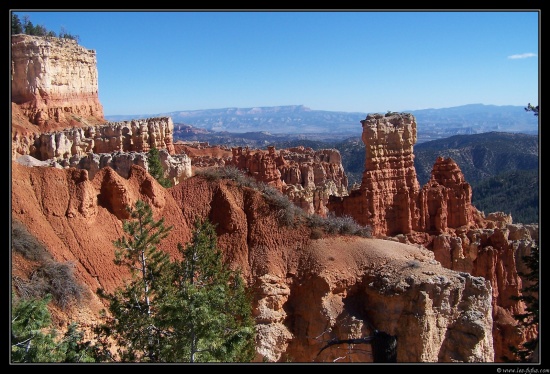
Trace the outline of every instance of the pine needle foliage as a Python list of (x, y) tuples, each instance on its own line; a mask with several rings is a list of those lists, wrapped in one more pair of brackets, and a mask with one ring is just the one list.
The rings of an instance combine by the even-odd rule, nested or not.
[(124, 362), (163, 362), (160, 352), (160, 343), (163, 338), (163, 331), (158, 329), (156, 319), (157, 313), (155, 296), (162, 273), (169, 265), (169, 256), (156, 248), (163, 238), (167, 237), (172, 228), (164, 226), (164, 218), (154, 221), (151, 207), (142, 200), (138, 200), (135, 204), (135, 209), (129, 207), (130, 219), (123, 222), (123, 229), (126, 235), (113, 242), (116, 248), (114, 261), (116, 265), (128, 267), (132, 275), (132, 279), (112, 294), (107, 294), (102, 290), (98, 290), (99, 295), (105, 298), (110, 302), (109, 307), (112, 317), (106, 325), (101, 328), (100, 333), (108, 335), (117, 340), (119, 359)]
[(153, 146), (147, 154), (148, 167), (148, 171), (150, 175), (154, 177), (163, 187), (167, 188), (172, 187), (172, 182), (168, 179), (164, 177), (164, 171), (161, 160), (159, 150)]
[(51, 314), (47, 306), (52, 300), (52, 295), (48, 294), (42, 298), (19, 298), (12, 294), (11, 337), (11, 362), (16, 363), (42, 363), (95, 362), (95, 353), (90, 343), (83, 340), (83, 335), (77, 323), (71, 323), (66, 331), (62, 336), (52, 325)]
[(165, 349), (166, 356), (173, 361), (196, 362), (250, 362), (255, 356), (254, 343), (255, 333), (250, 296), (246, 291), (244, 282), (239, 271), (231, 270), (224, 264), (222, 252), (217, 246), (217, 237), (214, 226), (207, 220), (196, 220), (192, 240), (184, 247), (179, 243), (178, 248), (184, 260), (174, 263), (168, 288), (162, 296), (162, 314), (167, 317), (162, 321), (172, 332)]
[(251, 307), (251, 300), (240, 273), (227, 267), (223, 261), (223, 254), (217, 246), (217, 235), (214, 227), (208, 220), (196, 221), (191, 241), (185, 246), (177, 243), (182, 259), (171, 261), (168, 255), (156, 249), (158, 243), (168, 235), (172, 227), (165, 227), (163, 219), (153, 220), (151, 208), (139, 199), (133, 209), (129, 209), (131, 218), (125, 221), (123, 228), (127, 235), (115, 241), (115, 264), (130, 268), (133, 278), (110, 295), (99, 289), (99, 294), (109, 300), (110, 317), (97, 331), (98, 339), (105, 347), (104, 352), (110, 349), (108, 340), (114, 341), (117, 353), (108, 360), (127, 362), (250, 362), (255, 356), (255, 328)]

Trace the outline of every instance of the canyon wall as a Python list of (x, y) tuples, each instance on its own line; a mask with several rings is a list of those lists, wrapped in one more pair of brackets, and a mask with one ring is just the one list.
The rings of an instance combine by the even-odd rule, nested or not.
[[(300, 147), (283, 150), (216, 149), (210, 156), (207, 149), (190, 156), (176, 150), (172, 140), (173, 124), (169, 117), (111, 123), (105, 122), (98, 98), (96, 55), (72, 40), (16, 35), (12, 37), (12, 162), (12, 210), (12, 218), (22, 222), (39, 238), (58, 261), (74, 261), (78, 277), (93, 291), (99, 286), (112, 289), (123, 282), (125, 274), (112, 267), (112, 241), (120, 236), (123, 219), (128, 218), (125, 207), (140, 198), (152, 204), (156, 214), (175, 226), (174, 234), (161, 248), (176, 256), (176, 241), (189, 240), (194, 217), (210, 218), (215, 223), (226, 261), (242, 269), (255, 296), (254, 309), (257, 325), (257, 360), (279, 361), (372, 362), (370, 346), (352, 353), (349, 344), (320, 351), (329, 341), (373, 335), (376, 328), (398, 338), (397, 359), (401, 362), (467, 362), (500, 361), (503, 355), (511, 356), (508, 347), (537, 334), (536, 328), (521, 332), (513, 316), (524, 311), (524, 304), (511, 298), (520, 295), (525, 280), (517, 273), (526, 269), (521, 259), (539, 239), (538, 226), (514, 225), (506, 215), (492, 214), (485, 217), (471, 203), (472, 190), (454, 160), (437, 158), (429, 182), (421, 188), (416, 177), (413, 148), (416, 141), (416, 119), (408, 113), (369, 114), (362, 122), (362, 139), (366, 146), (365, 169), (360, 188), (347, 192), (347, 180), (338, 150), (316, 150)], [(309, 214), (351, 216), (360, 224), (371, 226), (376, 239), (327, 236), (313, 239), (310, 226), (282, 227), (275, 218), (279, 215), (257, 191), (237, 186), (228, 181), (212, 183), (193, 175), (193, 167), (232, 165), (281, 191)], [(165, 172), (178, 186), (165, 190), (147, 173), (146, 152), (153, 147), (159, 149)], [(15, 256), (15, 272), (22, 276), (32, 265)], [(101, 302), (92, 296), (90, 323), (97, 319)]]
[(17, 132), (12, 140), (12, 158), (21, 163), (33, 163), (27, 158), (31, 157), (47, 165), (59, 167), (83, 169), (87, 170), (91, 179), (102, 168), (108, 166), (124, 177), (128, 177), (131, 165), (139, 165), (148, 170), (147, 152), (154, 147), (158, 149), (165, 174), (164, 177), (176, 184), (192, 175), (191, 159), (185, 154), (175, 154), (172, 138), (173, 128), (173, 123), (170, 117), (161, 117), (111, 123), (83, 128), (78, 127), (59, 131), (42, 133), (28, 133), (24, 136)]
[[(396, 337), (396, 362), (492, 362), (493, 356), (491, 284), (483, 278), (443, 268), (434, 257), (434, 253), (418, 245), (405, 244), (387, 240), (325, 234), (323, 238), (311, 239), (312, 228), (302, 223), (286, 226), (278, 221), (280, 207), (270, 204), (260, 191), (240, 186), (229, 180), (212, 181), (198, 176), (186, 179), (173, 188), (165, 189), (140, 166), (132, 165), (127, 179), (105, 166), (91, 180), (86, 170), (28, 167), (13, 162), (12, 218), (21, 224), (44, 245), (55, 261), (72, 263), (76, 278), (89, 289), (89, 296), (84, 303), (66, 311), (55, 310), (55, 326), (64, 326), (75, 318), (90, 329), (97, 324), (104, 306), (94, 291), (99, 287), (111, 292), (129, 277), (128, 270), (114, 265), (115, 249), (112, 243), (122, 235), (123, 221), (129, 218), (125, 207), (140, 199), (151, 205), (155, 219), (163, 217), (166, 225), (174, 228), (158, 248), (175, 257), (179, 256), (176, 244), (190, 241), (194, 220), (207, 218), (215, 224), (224, 259), (231, 267), (240, 269), (253, 296), (253, 313), (256, 323), (256, 362), (373, 362), (372, 344), (328, 344), (336, 340), (361, 339), (381, 333)], [(29, 278), (35, 265), (14, 252), (12, 273), (23, 279)]]
[[(103, 111), (98, 95), (98, 74), (96, 56), (96, 52), (80, 46), (75, 40), (63, 38), (34, 36), (19, 34), (11, 36), (11, 101), (16, 105), (22, 116), (35, 126), (35, 131), (47, 131), (66, 127), (95, 125), (105, 122)], [(32, 126), (26, 129), (33, 131)]]
[(230, 164), (236, 167), (255, 179), (276, 188), (288, 197), (296, 205), (309, 214), (317, 214), (323, 217), (327, 216), (328, 211), (326, 207), (330, 196), (347, 196), (347, 189), (348, 181), (344, 171), (339, 151), (335, 149), (323, 149), (315, 151), (312, 149), (301, 146), (277, 151), (274, 146), (268, 146), (267, 151), (253, 150), (247, 148), (237, 147), (232, 149), (233, 155)]

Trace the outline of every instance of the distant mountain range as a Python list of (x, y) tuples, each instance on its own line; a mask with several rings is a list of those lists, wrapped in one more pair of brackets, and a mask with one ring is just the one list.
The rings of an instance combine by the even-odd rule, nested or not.
[[(163, 116), (170, 116), (175, 124), (183, 124), (210, 131), (237, 134), (252, 132), (263, 132), (267, 135), (274, 134), (299, 135), (313, 138), (325, 136), (342, 139), (361, 134), (361, 120), (365, 119), (368, 113), (313, 110), (302, 105), (268, 107), (211, 109), (137, 115), (110, 115), (105, 118), (112, 122)], [(538, 118), (531, 113), (525, 111), (523, 106), (503, 106), (476, 104), (437, 109), (429, 109), (405, 111), (414, 115), (417, 121), (418, 143), (461, 134), (476, 134), (497, 131), (538, 135)]]

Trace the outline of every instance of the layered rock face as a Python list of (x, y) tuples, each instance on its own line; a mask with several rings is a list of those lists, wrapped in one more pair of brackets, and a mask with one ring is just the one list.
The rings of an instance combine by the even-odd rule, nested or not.
[(433, 167), (430, 180), (422, 189), (419, 193), (418, 198), (420, 210), (420, 223), (414, 228), (418, 231), (433, 233), (445, 232), (449, 228), (456, 228), (480, 222), (481, 216), (475, 207), (471, 204), (472, 192), (471, 186), (465, 181), (464, 176), (456, 162), (449, 158), (438, 157)]
[[(131, 165), (139, 165), (148, 170), (147, 153), (153, 147), (159, 150), (166, 178), (176, 184), (192, 175), (191, 160), (186, 154), (175, 154), (172, 138), (173, 128), (173, 123), (170, 117), (162, 117), (119, 122), (85, 128), (74, 128), (48, 133), (29, 133), (27, 137), (15, 136), (12, 143), (12, 156), (18, 160), (23, 156), (30, 156), (40, 161), (46, 161), (48, 165), (59, 167), (83, 169), (87, 170), (91, 179), (102, 168), (108, 166), (124, 177), (128, 177)], [(21, 162), (27, 162), (25, 157)]]
[(222, 146), (211, 146), (206, 143), (189, 142), (175, 144), (176, 153), (184, 152), (190, 156), (192, 165), (195, 170), (203, 168), (233, 166), (244, 172), (257, 181), (265, 183), (277, 189), (287, 196), (293, 203), (310, 214), (317, 214), (324, 217), (328, 214), (327, 205), (330, 196), (347, 196), (348, 179), (345, 173), (339, 151), (335, 149), (322, 149), (317, 151), (302, 146), (278, 150), (273, 147), (269, 147), (265, 150), (251, 149), (247, 147), (235, 147), (230, 149)]
[[(422, 247), (378, 239), (338, 236), (329, 236), (315, 240), (310, 239), (311, 228), (304, 225), (282, 226), (278, 221), (278, 207), (268, 203), (259, 191), (239, 186), (228, 180), (209, 181), (197, 176), (186, 179), (173, 188), (163, 189), (141, 166), (133, 165), (126, 179), (109, 167), (104, 167), (90, 180), (87, 170), (27, 167), (13, 162), (12, 216), (45, 245), (56, 261), (72, 261), (76, 278), (90, 289), (90, 299), (67, 313), (56, 312), (56, 323), (61, 325), (78, 318), (79, 322), (92, 328), (98, 321), (103, 306), (94, 291), (99, 287), (111, 292), (129, 277), (128, 271), (113, 264), (115, 249), (112, 242), (121, 236), (123, 220), (129, 218), (125, 207), (140, 199), (150, 204), (156, 219), (163, 217), (167, 226), (174, 226), (171, 233), (158, 247), (174, 257), (178, 256), (177, 244), (189, 241), (194, 220), (209, 218), (216, 226), (218, 243), (231, 267), (240, 268), (252, 293), (257, 335), (255, 362), (373, 362), (372, 344), (336, 344), (323, 349), (332, 341), (373, 336), (375, 330), (397, 337), (396, 362), (487, 362), (493, 360), (491, 287), (489, 283), (482, 278), (444, 268), (436, 261), (432, 252)], [(19, 255), (13, 254), (17, 275), (23, 277), (32, 266)]]
[(276, 188), (281, 191), (284, 183), (281, 179), (281, 174), (277, 167), (278, 163), (285, 163), (276, 152), (274, 147), (268, 147), (267, 153), (259, 151), (253, 152), (247, 148), (238, 147), (232, 149), (233, 156), (231, 162), (232, 165), (243, 171), (248, 175), (259, 181)]
[(67, 159), (73, 156), (83, 156), (89, 153), (136, 152), (147, 152), (152, 148), (165, 149), (171, 154), (175, 154), (172, 137), (174, 125), (170, 116), (110, 123), (82, 128), (71, 128), (60, 131), (28, 134), (24, 136), (15, 133), (12, 139), (12, 156), (29, 155), (41, 160), (54, 159)]
[(19, 34), (11, 36), (11, 80), (12, 102), (16, 104), (30, 123), (36, 125), (38, 131), (45, 131), (72, 126), (89, 126), (105, 122), (103, 111), (98, 95), (98, 76), (96, 54), (95, 50), (89, 50), (77, 44), (75, 40), (62, 38), (34, 36)]
[(479, 225), (483, 219), (480, 213), (471, 204), (472, 189), (466, 181), (458, 165), (451, 159), (438, 158), (434, 165), (430, 181), (421, 189), (417, 179), (414, 163), (413, 147), (416, 142), (416, 121), (413, 115), (406, 113), (389, 113), (385, 115), (377, 114), (369, 115), (361, 122), (363, 127), (362, 139), (366, 147), (365, 169), (360, 188), (351, 191), (350, 196), (341, 198), (331, 198), (327, 206), (330, 211), (334, 211), (338, 215), (350, 215), (359, 223), (372, 226), (374, 235), (393, 236), (401, 234), (412, 235), (416, 232), (439, 233), (466, 225)]
[(453, 234), (442, 234), (434, 236), (431, 248), (436, 258), (444, 267), (458, 271), (467, 272), (475, 276), (485, 277), (491, 283), (493, 319), (494, 323), (493, 331), (495, 355), (495, 360), (499, 362), (502, 356), (513, 357), (508, 347), (518, 345), (526, 340), (532, 339), (537, 333), (537, 329), (532, 327), (524, 332), (517, 328), (513, 316), (525, 313), (525, 305), (512, 298), (522, 295), (521, 289), (527, 285), (526, 280), (519, 276), (520, 271), (525, 274), (529, 272), (522, 258), (529, 255), (532, 247), (539, 238), (538, 225), (524, 225), (512, 224), (510, 220), (493, 220), (495, 217), (488, 217), (488, 228), (467, 228), (459, 229)]
[(329, 203), (328, 209), (334, 211), (339, 215), (348, 215), (353, 217), (359, 224), (372, 226), (374, 235), (386, 235), (407, 234), (417, 227), (420, 212), (417, 203), (417, 199), (420, 188), (416, 175), (414, 164), (413, 146), (416, 142), (416, 121), (413, 115), (405, 113), (384, 115), (378, 114), (368, 115), (365, 120), (361, 121), (363, 129), (362, 138), (366, 148), (366, 155), (365, 168), (360, 188), (351, 192), (349, 197), (334, 199)]
[(309, 214), (317, 214), (324, 217), (328, 212), (326, 206), (330, 196), (346, 196), (348, 180), (343, 168), (339, 151), (335, 149), (324, 149), (316, 151), (303, 146), (276, 151), (274, 147), (268, 147), (267, 152), (239, 147), (233, 149), (232, 165), (244, 171), (258, 181), (263, 182), (280, 190), (296, 205), (300, 207)]

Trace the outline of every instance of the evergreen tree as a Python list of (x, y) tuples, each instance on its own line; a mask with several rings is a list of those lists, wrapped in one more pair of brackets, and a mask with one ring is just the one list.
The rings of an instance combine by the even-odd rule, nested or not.
[(12, 35), (17, 34), (22, 34), (23, 32), (23, 27), (19, 18), (17, 14), (13, 13), (12, 15), (11, 32)]
[(62, 336), (51, 325), (51, 315), (47, 307), (53, 296), (48, 294), (44, 298), (18, 299), (12, 294), (11, 357), (12, 362), (23, 363), (77, 362), (95, 362), (95, 357), (90, 342), (83, 342), (83, 334), (76, 323), (71, 323), (66, 333)]
[[(117, 345), (118, 360), (128, 362), (235, 362), (250, 361), (254, 356), (254, 323), (251, 312), (251, 302), (239, 273), (228, 269), (223, 265), (221, 252), (216, 245), (217, 237), (212, 225), (207, 222), (196, 224), (191, 243), (185, 249), (178, 243), (183, 260), (170, 262), (167, 255), (156, 250), (156, 245), (167, 236), (170, 229), (164, 226), (163, 219), (156, 221), (152, 220), (151, 208), (142, 201), (137, 201), (135, 210), (130, 210), (132, 219), (124, 222), (124, 231), (129, 235), (114, 242), (117, 249), (115, 262), (119, 265), (127, 265), (134, 276), (124, 287), (118, 289), (112, 294), (106, 294), (100, 290), (100, 295), (108, 299), (111, 316), (98, 330), (98, 340), (103, 343), (110, 339)], [(103, 344), (103, 357), (107, 357), (108, 344)]]
[[(512, 299), (525, 302), (526, 306), (525, 312), (514, 316), (522, 327), (527, 328), (535, 325), (538, 329), (539, 319), (539, 300), (538, 296), (539, 290), (539, 247), (537, 245), (531, 248), (531, 253), (527, 256), (522, 257), (529, 269), (528, 273), (524, 273), (518, 272), (518, 274), (525, 277), (529, 284), (523, 288), (521, 296), (513, 296)], [(534, 352), (538, 347), (538, 336), (523, 343), (518, 347), (510, 347), (510, 350), (517, 356), (517, 362), (529, 362)]]
[(128, 267), (132, 275), (132, 279), (123, 287), (116, 290), (114, 294), (107, 294), (98, 289), (100, 295), (110, 301), (109, 309), (113, 318), (99, 329), (100, 336), (110, 336), (115, 339), (119, 347), (118, 351), (121, 361), (162, 362), (160, 351), (162, 345), (163, 333), (157, 326), (157, 315), (155, 293), (162, 273), (169, 263), (168, 255), (163, 252), (157, 250), (157, 244), (167, 236), (172, 227), (165, 227), (164, 218), (154, 221), (151, 207), (139, 199), (135, 205), (135, 209), (129, 208), (131, 219), (124, 222), (123, 229), (127, 235), (115, 241), (115, 264)]
[(528, 106), (523, 109), (526, 109), (524, 110), (529, 112), (529, 111), (533, 112), (534, 116), (538, 116), (539, 114), (539, 106), (533, 106), (532, 104), (528, 103)]
[(160, 157), (159, 150), (153, 147), (150, 150), (147, 155), (148, 163), (148, 170), (149, 174), (155, 178), (163, 187), (167, 188), (172, 186), (172, 182), (164, 177), (164, 171)]
[(223, 263), (222, 253), (217, 246), (217, 236), (213, 225), (207, 220), (203, 221), (197, 220), (191, 241), (185, 248), (179, 243), (178, 248), (184, 260), (174, 263), (174, 271), (170, 273), (169, 287), (163, 291), (161, 312), (166, 317), (161, 321), (170, 332), (165, 349), (165, 354), (169, 361), (198, 362), (247, 362), (252, 360), (255, 354), (254, 343), (255, 336), (254, 321), (252, 316), (250, 296), (246, 292), (243, 280), (239, 271), (231, 270)]

